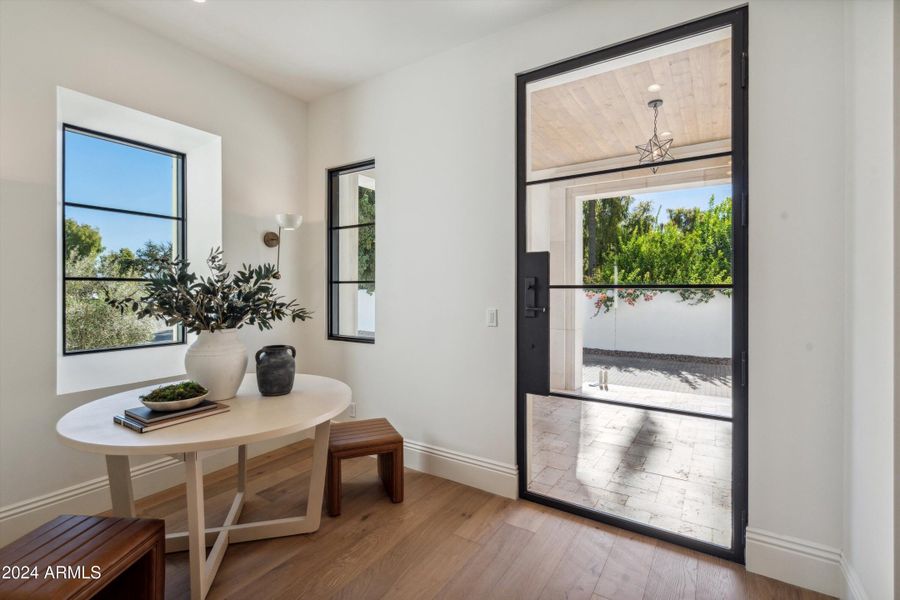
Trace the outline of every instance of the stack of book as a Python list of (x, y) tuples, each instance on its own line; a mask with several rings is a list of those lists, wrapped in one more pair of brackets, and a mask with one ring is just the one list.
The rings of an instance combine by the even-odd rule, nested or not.
[(206, 400), (188, 409), (168, 412), (155, 411), (143, 406), (132, 408), (125, 410), (124, 415), (117, 415), (113, 417), (115, 423), (140, 433), (144, 433), (205, 417), (223, 413), (229, 410), (229, 406)]

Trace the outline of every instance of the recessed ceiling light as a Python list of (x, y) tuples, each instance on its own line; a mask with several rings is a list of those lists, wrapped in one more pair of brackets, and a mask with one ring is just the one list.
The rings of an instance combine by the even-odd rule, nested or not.
[(665, 131), (660, 134), (660, 137), (665, 138), (669, 138), (673, 137), (672, 133), (669, 131)]
[(196, 3), (204, 3), (207, 1), (205, 0), (192, 0)]
[(657, 92), (661, 90), (661, 85), (656, 83), (652, 83), (654, 84), (649, 85), (647, 89), (647, 91), (652, 92)]

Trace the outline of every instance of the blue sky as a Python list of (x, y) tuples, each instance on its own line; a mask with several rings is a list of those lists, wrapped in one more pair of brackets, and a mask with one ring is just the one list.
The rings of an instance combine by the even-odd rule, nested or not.
[(659, 217), (659, 223), (667, 222), (667, 209), (697, 207), (704, 209), (708, 207), (709, 196), (714, 195), (717, 202), (731, 196), (732, 190), (730, 184), (667, 191), (633, 195), (636, 201), (650, 200), (656, 209), (662, 207)]
[[(173, 198), (175, 159), (166, 155), (96, 138), (67, 130), (65, 142), (66, 162), (65, 201), (168, 215), (174, 215)], [(100, 230), (104, 247), (112, 252), (124, 247), (135, 249), (141, 247), (145, 241), (172, 242), (174, 221), (66, 206), (66, 216), (84, 224), (88, 224)]]

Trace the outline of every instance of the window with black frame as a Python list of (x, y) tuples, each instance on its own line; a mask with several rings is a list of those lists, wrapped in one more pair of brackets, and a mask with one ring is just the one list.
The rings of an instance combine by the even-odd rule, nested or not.
[(375, 336), (375, 183), (376, 179), (374, 159), (328, 170), (328, 339), (373, 343)]
[(63, 284), (62, 303), (63, 327), (63, 353), (67, 355), (184, 343), (183, 328), (148, 319), (139, 319), (129, 311), (122, 312), (106, 303), (109, 298), (135, 297), (146, 283), (148, 265), (157, 256), (183, 256), (185, 245), (185, 156), (181, 153), (65, 124), (63, 132), (62, 175), (63, 208), (62, 213)]

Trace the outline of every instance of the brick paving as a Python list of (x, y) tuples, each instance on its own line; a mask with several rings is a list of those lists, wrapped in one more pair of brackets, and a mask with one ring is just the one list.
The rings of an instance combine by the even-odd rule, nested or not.
[[(592, 352), (584, 352), (582, 376), (583, 383), (582, 394), (639, 403), (645, 405), (675, 408), (710, 414), (731, 416), (731, 361), (719, 362), (660, 356), (622, 356)], [(600, 384), (600, 374), (605, 371), (607, 386)]]
[[(534, 396), (533, 400), (529, 463), (531, 470), (530, 490), (545, 495), (723, 546), (731, 546), (731, 424), (727, 422), (689, 417), (562, 398)], [(660, 402), (689, 402), (692, 394), (681, 391), (650, 390)], [(646, 394), (646, 389), (611, 384), (609, 390), (593, 392), (623, 396)], [(645, 381), (657, 375), (622, 372)], [(707, 399), (722, 400), (721, 396), (703, 395)]]

